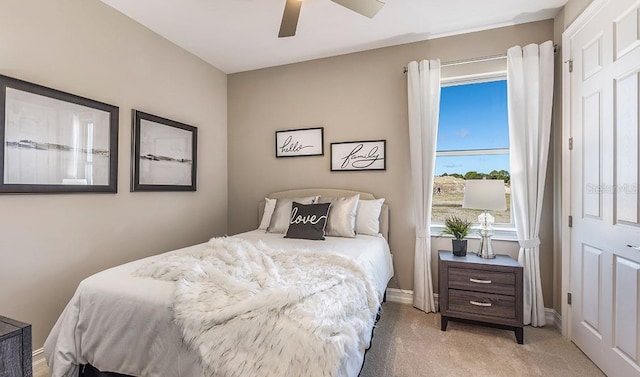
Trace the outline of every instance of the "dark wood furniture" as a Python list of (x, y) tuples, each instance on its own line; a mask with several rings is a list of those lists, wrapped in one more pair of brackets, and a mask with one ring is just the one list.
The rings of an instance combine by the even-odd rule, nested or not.
[(0, 316), (0, 377), (32, 377), (32, 352), (31, 325)]
[(514, 331), (518, 343), (523, 345), (523, 268), (518, 262), (505, 255), (497, 255), (495, 259), (484, 259), (474, 254), (468, 254), (462, 257), (453, 256), (451, 251), (439, 251), (439, 303), (441, 315), (441, 330), (446, 331), (448, 320), (456, 320), (495, 327)]

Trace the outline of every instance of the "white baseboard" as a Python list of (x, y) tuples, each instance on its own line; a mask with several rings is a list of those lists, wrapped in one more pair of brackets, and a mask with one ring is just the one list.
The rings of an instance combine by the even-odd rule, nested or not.
[(413, 291), (409, 290), (405, 290), (394, 288), (387, 288), (386, 293), (386, 299), (390, 302), (395, 302), (405, 304), (413, 304)]
[[(394, 288), (387, 288), (387, 300), (390, 302), (395, 302), (405, 304), (413, 304), (413, 291)], [(555, 309), (551, 308), (545, 308), (545, 318), (547, 324), (555, 327), (561, 331), (562, 329), (562, 319)], [(434, 293), (434, 300), (437, 309), (439, 306), (438, 293)]]
[(555, 309), (551, 308), (545, 308), (545, 315), (546, 323), (555, 327), (561, 332), (562, 332), (562, 318), (558, 312)]
[(33, 351), (32, 354), (32, 360), (33, 370), (35, 370), (37, 366), (42, 365), (40, 364), (46, 363), (46, 361), (43, 348), (39, 348), (39, 349)]
[[(394, 302), (413, 305), (413, 290), (405, 290), (394, 288), (387, 288), (387, 300), (390, 302)], [(434, 301), (437, 311), (439, 306), (438, 294), (434, 292)]]

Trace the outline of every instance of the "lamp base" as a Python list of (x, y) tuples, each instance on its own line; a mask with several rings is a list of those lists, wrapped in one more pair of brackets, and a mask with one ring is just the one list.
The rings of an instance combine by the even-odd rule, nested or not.
[(480, 233), (481, 237), (480, 244), (480, 248), (477, 255), (485, 259), (492, 259), (497, 257), (493, 252), (492, 248), (491, 239), (492, 233), (490, 224), (484, 224), (485, 226), (481, 228)]
[(478, 252), (477, 255), (479, 257), (486, 259), (492, 259), (496, 258), (496, 256), (495, 254), (491, 254), (482, 252)]

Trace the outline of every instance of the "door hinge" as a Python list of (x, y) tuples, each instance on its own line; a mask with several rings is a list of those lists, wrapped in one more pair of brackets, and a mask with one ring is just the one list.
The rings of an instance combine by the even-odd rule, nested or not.
[(568, 226), (571, 227), (573, 226), (573, 217), (570, 215), (568, 218)]
[(573, 150), (573, 137), (570, 137), (569, 140), (569, 150)]
[(567, 294), (567, 304), (571, 305), (572, 303), (572, 295), (569, 291)]
[(570, 73), (573, 72), (573, 60), (571, 59), (567, 60), (566, 59), (565, 63), (568, 63), (569, 71)]

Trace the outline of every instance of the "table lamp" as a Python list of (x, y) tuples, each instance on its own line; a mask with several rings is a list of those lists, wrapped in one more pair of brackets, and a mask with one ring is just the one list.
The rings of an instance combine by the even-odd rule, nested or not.
[(466, 180), (464, 192), (463, 204), (463, 208), (484, 210), (484, 212), (477, 217), (480, 224), (480, 232), (481, 238), (480, 249), (477, 255), (483, 258), (495, 258), (491, 244), (492, 228), (491, 224), (495, 222), (495, 218), (489, 214), (489, 210), (506, 210), (506, 200), (504, 180), (489, 180), (483, 179), (481, 180)]

